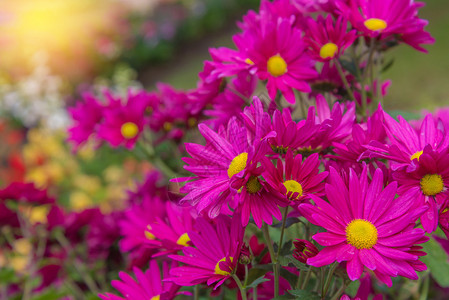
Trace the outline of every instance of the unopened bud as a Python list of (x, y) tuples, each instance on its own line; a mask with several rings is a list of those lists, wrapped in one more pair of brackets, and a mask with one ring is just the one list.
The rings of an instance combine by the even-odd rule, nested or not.
[(298, 239), (296, 239), (294, 243), (295, 249), (293, 252), (293, 257), (299, 261), (306, 264), (308, 258), (310, 258), (316, 256), (319, 252), (319, 251), (315, 245), (314, 245), (310, 242), (306, 240)]
[(247, 245), (243, 245), (241, 249), (240, 255), (239, 258), (239, 263), (242, 264), (250, 264), (252, 260), (251, 253), (248, 246)]

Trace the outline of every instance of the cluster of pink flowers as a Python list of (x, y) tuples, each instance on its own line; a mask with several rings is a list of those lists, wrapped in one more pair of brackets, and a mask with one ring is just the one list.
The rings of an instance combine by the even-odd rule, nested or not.
[[(165, 141), (176, 141), (175, 151), (184, 151), (184, 170), (167, 171), (168, 166), (159, 160), (154, 162), (173, 184), (182, 184), (179, 190), (156, 188), (149, 179), (130, 199), (128, 208), (118, 222), (122, 238), (119, 244), (121, 251), (129, 254), (137, 282), (124, 272), (112, 285), (128, 299), (171, 299), (180, 293), (192, 292), (181, 287), (206, 284), (214, 287), (213, 294), (222, 293), (221, 287), (240, 290), (239, 297), (246, 298), (257, 289), (258, 299), (270, 299), (293, 289), (306, 289), (311, 272), (328, 272), (329, 282), (322, 282), (321, 298), (325, 298), (332, 280), (343, 288), (333, 292), (338, 297), (344, 292), (345, 280), (367, 280), (371, 292), (374, 279), (392, 287), (392, 276), (418, 280), (417, 273), (427, 269), (420, 259), (425, 254), (421, 246), (438, 227), (449, 234), (449, 124), (437, 114), (428, 114), (418, 122), (409, 122), (399, 116), (397, 121), (383, 110), (380, 99), (386, 95), (389, 82), (381, 82), (377, 75), (382, 63), (381, 53), (402, 42), (424, 52), (422, 45), (434, 43), (433, 38), (424, 29), (428, 21), (418, 18), (418, 10), (423, 4), (412, 0), (330, 0), (326, 1), (262, 0), (259, 12), (250, 11), (238, 25), (241, 31), (233, 37), (235, 49), (222, 48), (210, 49), (212, 60), (205, 63), (197, 88), (187, 91), (177, 91), (160, 83), (157, 92), (130, 92), (125, 102), (107, 93), (105, 104), (90, 95), (71, 112), (76, 123), (70, 130), (70, 140), (78, 146), (93, 135), (97, 141), (107, 141), (112, 147), (123, 146), (131, 150), (138, 142), (145, 148)], [(294, 244), (283, 243), (284, 231), (294, 223), (302, 234)], [(271, 240), (268, 225), (281, 228), (280, 242), (274, 245)], [(258, 82), (266, 89), (269, 98), (253, 96)], [(262, 270), (258, 279), (248, 283), (248, 274)], [(282, 255), (291, 256), (300, 262), (283, 262)], [(103, 294), (101, 299), (124, 299), (110, 294)], [(336, 268), (346, 271), (337, 276), (332, 277)], [(196, 128), (203, 138), (200, 143), (195, 135)], [(149, 262), (151, 267), (145, 272), (139, 270)], [(155, 260), (162, 262), (163, 278), (157, 264)], [(244, 234), (257, 232), (249, 241)], [(258, 239), (263, 235), (266, 243), (261, 245)], [(260, 249), (269, 248), (269, 256)]]

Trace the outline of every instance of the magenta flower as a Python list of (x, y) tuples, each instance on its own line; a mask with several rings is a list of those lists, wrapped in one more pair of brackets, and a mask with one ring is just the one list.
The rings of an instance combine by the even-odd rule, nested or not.
[(189, 203), (197, 208), (198, 213), (206, 212), (210, 218), (214, 218), (218, 216), (223, 209), (229, 213), (228, 205), (235, 208), (236, 204), (233, 197), (244, 184), (248, 166), (257, 163), (264, 154), (259, 151), (255, 151), (255, 147), (250, 145), (247, 138), (247, 130), (237, 122), (235, 118), (231, 118), (226, 131), (215, 132), (202, 123), (198, 127), (200, 132), (206, 140), (206, 146), (190, 143), (186, 143), (186, 149), (192, 158), (184, 158), (185, 164), (184, 168), (196, 175), (194, 177), (180, 178), (172, 180), (177, 182), (190, 180), (180, 189), (181, 193), (188, 194), (180, 201)]
[(361, 155), (366, 152), (365, 146), (374, 140), (382, 143), (385, 141), (386, 137), (385, 129), (378, 125), (383, 123), (383, 112), (380, 108), (369, 117), (366, 123), (354, 124), (352, 130), (352, 134), (349, 140), (344, 143), (340, 143), (334, 142), (333, 144), (335, 153), (339, 156), (331, 156), (335, 159), (351, 162), (356, 162), (360, 159), (365, 158)]
[(316, 100), (316, 106), (317, 118), (314, 117), (315, 123), (319, 125), (318, 131), (311, 141), (311, 148), (320, 150), (328, 148), (335, 142), (342, 142), (347, 140), (351, 133), (352, 127), (355, 121), (355, 103), (351, 102), (346, 104), (336, 102), (331, 110), (325, 98), (321, 95), (317, 95)]
[(154, 223), (150, 223), (148, 233), (154, 236), (154, 239), (148, 239), (147, 243), (156, 247), (160, 252), (156, 255), (164, 255), (182, 250), (185, 247), (191, 246), (190, 238), (188, 232), (192, 231), (194, 221), (193, 212), (191, 207), (181, 207), (172, 202), (166, 201), (166, 210), (167, 218), (156, 216), (156, 220)]
[(391, 277), (402, 276), (413, 279), (419, 279), (415, 271), (422, 269), (413, 263), (418, 260), (419, 255), (413, 254), (413, 246), (428, 240), (423, 229), (415, 228), (415, 221), (419, 218), (426, 208), (416, 206), (413, 198), (401, 197), (395, 199), (397, 184), (393, 182), (383, 189), (383, 176), (381, 170), (376, 170), (372, 182), (368, 184), (367, 169), (365, 168), (358, 178), (354, 170), (350, 171), (348, 185), (344, 182), (335, 169), (330, 168), (329, 182), (325, 188), (328, 202), (312, 195), (315, 205), (309, 204), (301, 204), (299, 208), (301, 212), (311, 223), (325, 228), (327, 232), (318, 233), (313, 236), (314, 240), (326, 247), (314, 257), (307, 260), (308, 264), (318, 267), (328, 265), (334, 262), (340, 262), (347, 261), (347, 272), (350, 280), (357, 280), (361, 275), (365, 267), (373, 271), (380, 280), (390, 286), (392, 285)]
[(417, 167), (413, 172), (407, 172), (403, 169), (393, 173), (393, 178), (399, 183), (398, 194), (415, 199), (416, 203), (424, 207), (428, 207), (427, 211), (421, 216), (421, 222), (425, 230), (430, 233), (436, 230), (438, 225), (438, 211), (449, 197), (449, 151), (435, 152), (429, 145), (424, 148), (422, 155), (420, 155)]
[(439, 152), (449, 146), (449, 136), (446, 129), (438, 127), (430, 114), (425, 117), (420, 129), (416, 130), (402, 117), (398, 116), (399, 123), (383, 111), (384, 124), (385, 130), (391, 144), (384, 144), (377, 141), (373, 141), (366, 146), (369, 150), (367, 154), (370, 158), (375, 157), (390, 160), (392, 170), (406, 167), (409, 172), (414, 171), (424, 148), (429, 144), (433, 150)]
[(154, 241), (155, 237), (151, 232), (151, 226), (150, 224), (156, 221), (157, 217), (163, 218), (166, 214), (164, 201), (157, 197), (145, 196), (140, 204), (132, 204), (124, 213), (123, 219), (118, 221), (121, 234), (123, 238), (119, 243), (120, 250), (123, 252), (140, 253), (150, 249), (154, 248)]
[(420, 44), (433, 44), (435, 40), (428, 32), (424, 31), (424, 28), (429, 22), (418, 17), (418, 9), (424, 5), (424, 3), (411, 0), (380, 0), (376, 1), (366, 0), (352, 0), (346, 1), (340, 0), (336, 2), (341, 14), (348, 18), (354, 27), (365, 34), (366, 36), (377, 37), (382, 40), (389, 39), (397, 39), (408, 44), (418, 50), (424, 52), (428, 52)]
[(208, 286), (216, 282), (215, 289), (225, 282), (237, 268), (238, 260), (243, 241), (244, 229), (241, 225), (241, 219), (237, 213), (233, 219), (223, 216), (219, 216), (216, 220), (216, 226), (212, 225), (202, 218), (198, 218), (196, 225), (197, 232), (192, 231), (188, 233), (194, 247), (186, 247), (182, 250), (184, 255), (171, 255), (170, 258), (185, 264), (184, 266), (174, 268), (170, 270), (171, 277), (167, 279), (172, 281), (176, 284), (183, 286), (188, 286), (195, 285), (206, 282)]
[(146, 110), (150, 103), (150, 99), (147, 93), (143, 92), (135, 93), (129, 92), (126, 104), (113, 105), (104, 109), (104, 122), (98, 127), (98, 137), (103, 140), (107, 141), (112, 147), (124, 146), (129, 149), (132, 149), (135, 145), (143, 129), (146, 122), (145, 115)]
[(325, 62), (341, 56), (344, 52), (354, 41), (356, 37), (356, 31), (354, 30), (347, 32), (347, 21), (341, 16), (334, 22), (332, 16), (328, 15), (325, 20), (320, 14), (316, 21), (310, 17), (307, 22), (308, 30), (304, 38), (305, 42), (309, 47), (312, 58), (316, 60)]
[[(151, 260), (149, 268), (144, 272), (134, 266), (133, 271), (135, 275), (135, 279), (128, 274), (124, 272), (119, 273), (120, 280), (113, 280), (110, 284), (124, 296), (122, 297), (109, 293), (97, 295), (104, 300), (156, 300), (160, 299), (165, 300), (170, 300), (175, 298), (178, 294), (177, 292), (180, 287), (170, 282), (162, 281), (160, 270), (156, 260)], [(169, 269), (168, 263), (163, 263), (163, 276), (168, 275)]]
[(101, 104), (93, 95), (87, 93), (83, 95), (84, 102), (78, 101), (75, 107), (68, 109), (69, 112), (74, 122), (72, 126), (68, 128), (68, 141), (72, 142), (76, 149), (81, 145), (87, 141), (92, 134), (96, 133), (96, 128), (100, 122), (103, 118), (103, 108)]
[(291, 206), (297, 206), (306, 199), (310, 199), (310, 195), (313, 194), (320, 196), (324, 195), (324, 180), (327, 176), (328, 172), (320, 172), (319, 169), (320, 161), (317, 153), (313, 154), (304, 160), (300, 154), (294, 156), (291, 150), (286, 153), (285, 162), (278, 158), (276, 167), (267, 159), (262, 162), (265, 169), (263, 176), (272, 187), (283, 195), (289, 201)]
[(274, 99), (278, 90), (282, 93), (289, 103), (295, 103), (295, 97), (293, 89), (305, 92), (309, 92), (312, 90), (306, 80), (314, 78), (317, 74), (313, 67), (313, 62), (306, 53), (306, 47), (302, 39), (300, 30), (290, 24), (289, 20), (280, 18), (278, 22), (269, 22), (263, 18), (260, 25), (260, 31), (249, 30), (238, 35), (234, 36), (234, 41), (239, 51), (225, 49), (221, 49), (214, 51), (215, 60), (219, 63), (216, 70), (215, 75), (220, 77), (233, 75), (244, 70), (246, 70), (252, 74), (257, 74), (260, 80), (267, 80), (267, 88), (270, 98)]
[(439, 221), (439, 226), (442, 230), (446, 236), (446, 237), (449, 241), (449, 200), (446, 200), (445, 202), (440, 209), (439, 218), (438, 223)]
[(289, 148), (290, 149), (294, 150), (298, 148), (305, 148), (310, 146), (310, 142), (318, 130), (319, 126), (315, 124), (315, 120), (314, 118), (315, 112), (314, 107), (311, 107), (308, 112), (308, 116), (306, 120), (302, 120), (297, 123), (292, 120), (291, 112), (290, 109), (284, 109), (282, 113), (278, 110), (274, 111), (271, 129), (277, 135), (268, 139), (270, 145), (273, 152), (280, 154), (285, 154)]

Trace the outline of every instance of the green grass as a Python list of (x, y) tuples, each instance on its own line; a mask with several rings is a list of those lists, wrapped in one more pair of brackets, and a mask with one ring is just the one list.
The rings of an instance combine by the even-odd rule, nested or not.
[(388, 56), (394, 57), (395, 61), (393, 67), (385, 74), (385, 78), (390, 78), (392, 81), (392, 85), (386, 98), (385, 105), (387, 109), (404, 110), (410, 111), (424, 109), (433, 109), (440, 106), (449, 106), (449, 31), (449, 1), (445, 0), (428, 0), (426, 7), (422, 8), (420, 12), (420, 17), (428, 20), (429, 24), (427, 28), (436, 40), (435, 44), (425, 47), (429, 50), (428, 54), (421, 53), (406, 45), (402, 45), (393, 50)]

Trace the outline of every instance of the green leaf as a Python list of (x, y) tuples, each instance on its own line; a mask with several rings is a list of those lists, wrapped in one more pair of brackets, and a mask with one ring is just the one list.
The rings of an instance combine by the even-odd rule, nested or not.
[(249, 285), (246, 287), (253, 288), (264, 282), (269, 281), (269, 279), (268, 279), (263, 276), (261, 277), (260, 277), (255, 280)]
[(385, 72), (391, 68), (394, 62), (394, 58), (393, 58), (383, 66), (381, 71), (382, 73)]
[(354, 296), (356, 295), (360, 285), (360, 281), (358, 280), (354, 281), (351, 281), (351, 282), (347, 287), (345, 291), (345, 295), (346, 294), (352, 297), (356, 297)]
[(280, 256), (285, 256), (291, 253), (292, 245), (293, 245), (292, 240), (288, 240), (290, 241), (285, 242), (282, 247), (280, 252)]
[(291, 286), (295, 286), (298, 277), (297, 275), (290, 272), (284, 268), (280, 268), (280, 275), (289, 282)]
[(280, 262), (282, 266), (288, 266), (289, 264), (293, 264), (294, 266), (300, 270), (307, 271), (309, 270), (309, 267), (295, 259), (292, 255), (287, 255), (285, 256), (279, 257), (279, 262)]
[(315, 292), (310, 291), (306, 290), (291, 290), (287, 292), (297, 297), (295, 299), (314, 300), (321, 300), (321, 297)]
[[(294, 224), (300, 222), (299, 218), (295, 217), (289, 217), (286, 219), (285, 228), (288, 228)], [(282, 222), (280, 222), (276, 223), (278, 224), (272, 225), (272, 227), (277, 228), (281, 228), (282, 226)]]
[(432, 276), (441, 287), (449, 287), (449, 268), (448, 255), (438, 242), (432, 238), (429, 241), (422, 245), (423, 247), (423, 251), (427, 253), (427, 255), (422, 257), (421, 259), (427, 266)]
[(268, 270), (257, 268), (253, 268), (249, 270), (247, 284), (248, 287), (254, 287), (263, 282), (268, 280), (263, 280), (265, 275), (268, 271)]
[(351, 74), (356, 77), (357, 77), (357, 66), (353, 60), (345, 60), (341, 59), (339, 60), (343, 68), (349, 72)]

